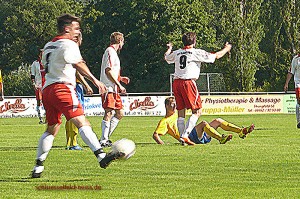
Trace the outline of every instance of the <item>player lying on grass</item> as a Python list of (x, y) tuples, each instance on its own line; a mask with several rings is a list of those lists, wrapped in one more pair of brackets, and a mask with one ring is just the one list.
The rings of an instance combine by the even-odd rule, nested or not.
[[(203, 121), (196, 125), (192, 131), (189, 135), (189, 139), (196, 144), (205, 144), (210, 142), (212, 137), (218, 140), (220, 144), (224, 144), (228, 141), (232, 139), (232, 134), (225, 135), (225, 134), (221, 135), (217, 130), (219, 127), (226, 131), (236, 132), (239, 136), (239, 137), (243, 139), (250, 133), (254, 130), (254, 124), (251, 124), (249, 127), (241, 128), (224, 120), (220, 118), (217, 118), (210, 122)], [(153, 135), (153, 139), (159, 144), (164, 144), (160, 137), (166, 134), (169, 134), (180, 142), (180, 134), (177, 127), (177, 114), (175, 114), (176, 104), (174, 97), (168, 97), (165, 101), (166, 114), (164, 118), (160, 120), (156, 129)]]

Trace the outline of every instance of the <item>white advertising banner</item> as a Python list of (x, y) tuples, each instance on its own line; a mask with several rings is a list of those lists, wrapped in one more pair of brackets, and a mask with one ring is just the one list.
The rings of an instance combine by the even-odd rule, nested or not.
[(201, 96), (202, 102), (202, 115), (218, 115), (239, 114), (254, 114), (277, 113), (283, 113), (283, 95), (231, 95), (233, 96), (227, 95), (222, 96)]
[[(37, 116), (36, 105), (37, 107), (36, 99), (34, 98), (5, 98), (4, 100), (0, 102), (0, 118), (19, 117), (35, 117)], [(41, 110), (41, 114), (44, 114), (45, 112), (42, 106), (40, 109)]]
[[(230, 115), (249, 114), (284, 113), (294, 113), (295, 102), (294, 95), (283, 95), (278, 94), (274, 95), (223, 95), (201, 96), (202, 102), (202, 115), (225, 115), (232, 114)], [(124, 116), (165, 116), (165, 110), (164, 101), (167, 96), (123, 96), (121, 97), (124, 108)], [(4, 101), (0, 101), (0, 118), (13, 117), (37, 117), (36, 106), (36, 102), (35, 98), (5, 98)], [(102, 107), (101, 97), (97, 96), (85, 97), (85, 114), (88, 116), (104, 116), (104, 110)], [(42, 112), (44, 115), (44, 109), (42, 108)], [(191, 113), (190, 109), (187, 114)]]

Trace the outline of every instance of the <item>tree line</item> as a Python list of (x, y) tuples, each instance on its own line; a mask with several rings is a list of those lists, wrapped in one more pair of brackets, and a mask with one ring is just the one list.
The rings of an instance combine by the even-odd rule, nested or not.
[[(207, 51), (217, 51), (221, 49), (226, 41), (231, 42), (233, 46), (230, 56), (218, 60), (213, 64), (203, 64), (201, 72), (214, 72), (223, 73), (225, 80), (225, 91), (282, 91), (285, 79), (292, 57), (300, 51), (300, 1), (292, 0), (184, 0), (154, 0), (150, 1), (142, 0), (124, 0), (120, 1), (110, 0), (17, 0), (12, 1), (0, 0), (0, 67), (4, 76), (4, 91), (6, 95), (32, 95), (33, 93), (27, 73), (29, 66), (37, 57), (39, 49), (56, 35), (56, 18), (63, 13), (69, 13), (81, 17), (82, 21), (83, 43), (81, 47), (82, 54), (93, 74), (99, 77), (102, 55), (109, 44), (109, 37), (112, 32), (119, 31), (125, 34), (125, 44), (120, 54), (122, 74), (131, 78), (131, 83), (126, 86), (128, 92), (156, 92), (169, 90), (169, 74), (174, 72), (174, 66), (166, 63), (163, 58), (167, 43), (172, 42), (175, 48), (182, 48), (181, 37), (182, 33), (189, 31), (197, 32), (197, 48), (201, 48)], [(291, 81), (290, 89), (294, 88)]]

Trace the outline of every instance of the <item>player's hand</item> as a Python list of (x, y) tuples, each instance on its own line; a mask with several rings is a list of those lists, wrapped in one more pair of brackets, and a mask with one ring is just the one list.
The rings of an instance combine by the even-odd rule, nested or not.
[(87, 95), (92, 95), (93, 93), (93, 89), (88, 85), (86, 85), (85, 90)]
[(124, 84), (129, 84), (130, 80), (128, 77), (121, 77), (121, 82), (126, 83)]
[(284, 85), (284, 90), (286, 93), (288, 89), (288, 85)]
[(96, 80), (95, 84), (98, 88), (99, 89), (99, 93), (100, 95), (107, 92), (107, 88), (103, 83), (98, 80)]
[(232, 46), (233, 45), (228, 42), (226, 42), (224, 48), (225, 48), (229, 51), (228, 52), (231, 50)]
[(126, 94), (126, 90), (121, 84), (119, 88), (120, 93), (124, 94), (125, 92)]
[(171, 50), (173, 46), (171, 42), (170, 41), (167, 45), (167, 46), (170, 50), (171, 47)]

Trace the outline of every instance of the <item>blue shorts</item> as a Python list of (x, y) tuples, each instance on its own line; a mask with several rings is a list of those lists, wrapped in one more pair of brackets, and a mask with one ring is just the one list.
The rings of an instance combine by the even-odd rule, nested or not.
[(203, 135), (201, 139), (198, 137), (196, 130), (196, 129), (195, 127), (189, 135), (189, 139), (196, 144), (205, 144), (210, 142), (211, 141), (211, 137), (208, 137), (206, 133), (204, 132), (203, 131)]
[(78, 99), (84, 109), (84, 94), (83, 85), (79, 84), (81, 83), (76, 83), (76, 92)]

